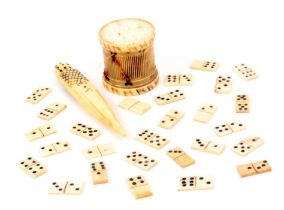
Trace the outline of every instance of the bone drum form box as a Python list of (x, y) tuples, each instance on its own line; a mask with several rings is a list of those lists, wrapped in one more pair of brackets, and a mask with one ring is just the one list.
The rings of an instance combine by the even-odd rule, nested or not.
[(107, 90), (118, 95), (139, 95), (147, 92), (153, 89), (157, 84), (159, 79), (157, 70), (154, 59), (154, 46), (155, 29), (153, 25), (145, 20), (133, 18), (126, 18), (113, 21), (105, 25), (100, 29), (99, 34), (100, 42), (103, 48), (104, 60), (104, 66), (105, 64), (103, 79), (103, 83)]

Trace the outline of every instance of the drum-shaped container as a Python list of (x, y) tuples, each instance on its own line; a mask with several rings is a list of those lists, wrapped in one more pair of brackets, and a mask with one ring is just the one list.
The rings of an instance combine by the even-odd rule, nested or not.
[(103, 82), (106, 89), (113, 93), (121, 95), (137, 95), (145, 93), (153, 89), (157, 84), (159, 79), (154, 57), (154, 44), (155, 30), (153, 25), (145, 20), (132, 18), (128, 18), (126, 19), (121, 19), (113, 21), (103, 26), (99, 32), (99, 38), (103, 48), (104, 60), (105, 70), (104, 68)]

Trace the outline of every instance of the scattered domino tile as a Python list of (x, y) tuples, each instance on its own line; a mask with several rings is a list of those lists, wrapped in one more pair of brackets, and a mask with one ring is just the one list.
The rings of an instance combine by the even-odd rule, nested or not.
[(176, 162), (180, 167), (184, 168), (191, 165), (195, 163), (195, 161), (180, 148), (179, 147), (175, 147), (177, 148), (174, 148), (168, 151), (167, 154), (170, 158)]
[(67, 106), (64, 104), (56, 103), (55, 103), (51, 104), (51, 105), (47, 107), (38, 114), (38, 117), (45, 120), (50, 120), (52, 119), (64, 110), (65, 110)]
[(233, 92), (232, 91), (232, 78), (229, 76), (219, 76), (216, 78), (215, 89), (215, 93), (221, 94), (225, 94)]
[(56, 128), (51, 124), (45, 124), (45, 125), (32, 129), (27, 132), (26, 133), (25, 135), (28, 140), (32, 141), (49, 135), (53, 134), (57, 132)]
[(136, 140), (149, 146), (156, 149), (160, 149), (164, 147), (165, 145), (169, 143), (169, 140), (160, 136), (161, 135), (156, 134), (151, 131), (146, 129), (147, 130), (144, 130), (135, 137)]
[(157, 104), (160, 105), (164, 105), (175, 102), (180, 100), (185, 99), (185, 95), (182, 91), (178, 90), (174, 90), (174, 91), (169, 92), (158, 96), (154, 99)]
[(115, 153), (115, 149), (113, 145), (114, 144), (108, 143), (104, 144), (100, 144), (96, 146), (90, 147), (86, 149), (83, 150), (83, 155), (84, 155), (86, 159), (91, 159), (99, 157), (104, 156)]
[(47, 168), (43, 166), (40, 162), (35, 159), (31, 157), (29, 157), (24, 160), (20, 162), (19, 167), (26, 173), (33, 178), (36, 178), (46, 173), (47, 172)]
[(245, 164), (237, 166), (237, 170), (239, 174), (241, 177), (245, 177), (259, 174), (263, 173), (270, 172), (272, 169), (267, 160), (263, 160), (263, 161), (254, 162), (254, 163)]
[(108, 183), (108, 175), (106, 167), (104, 162), (102, 161), (98, 162), (91, 163), (91, 173), (93, 184), (103, 184)]
[(230, 122), (232, 123), (228, 123), (224, 124), (214, 127), (214, 131), (216, 135), (220, 137), (235, 133), (236, 132), (241, 131), (245, 129), (245, 125), (243, 123), (239, 122)]
[(149, 110), (150, 110), (151, 106), (150, 105), (140, 101), (133, 98), (127, 97), (129, 98), (125, 98), (119, 105), (120, 108), (128, 110), (134, 113), (142, 115), (143, 114)]
[(130, 163), (130, 164), (135, 166), (143, 170), (149, 170), (154, 167), (157, 163), (157, 161), (155, 159), (151, 158), (148, 156), (138, 152), (134, 151), (124, 157), (126, 161), (126, 162)]
[(211, 104), (203, 104), (200, 108), (196, 113), (193, 119), (195, 121), (204, 123), (208, 123), (211, 119), (217, 110), (217, 106), (215, 106)]
[(195, 139), (192, 144), (191, 147), (191, 149), (197, 150), (199, 151), (206, 152), (214, 154), (221, 154), (225, 149), (226, 145), (222, 143), (210, 141), (205, 140), (201, 139)]
[(181, 119), (185, 114), (184, 112), (174, 109), (173, 109), (169, 111), (161, 120), (159, 124), (159, 127), (167, 129), (170, 129), (176, 125)]
[(190, 68), (196, 70), (200, 70), (213, 72), (217, 70), (219, 68), (219, 64), (216, 62), (210, 61), (200, 60), (196, 60), (191, 64)]
[(25, 101), (33, 104), (37, 104), (38, 103), (44, 98), (51, 92), (51, 89), (47, 87), (42, 87), (44, 88), (39, 88), (32, 92), (32, 94), (28, 96), (25, 100)]
[(238, 65), (234, 66), (234, 67), (233, 71), (243, 79), (247, 81), (255, 79), (258, 77), (257, 73), (252, 69), (244, 64), (242, 64)]
[(240, 95), (236, 95), (235, 100), (235, 109), (236, 113), (249, 113), (250, 109), (250, 103), (249, 96), (245, 94), (242, 95), (238, 94)]
[(179, 74), (175, 75), (166, 75), (164, 82), (165, 86), (191, 86), (193, 83), (193, 76), (190, 74)]
[(71, 148), (70, 144), (66, 141), (59, 141), (52, 144), (49, 144), (41, 147), (39, 153), (40, 151), (40, 153), (42, 157), (46, 157), (57, 154), (70, 150)]
[(49, 194), (56, 195), (78, 195), (82, 194), (84, 187), (84, 182), (73, 182), (65, 181), (63, 182), (52, 182), (50, 186), (49, 187)]
[(135, 198), (138, 199), (148, 197), (153, 195), (151, 188), (146, 179), (144, 176), (132, 176), (134, 177), (130, 177), (127, 179), (127, 183), (128, 187)]
[(91, 127), (81, 123), (78, 123), (72, 127), (71, 131), (72, 133), (84, 138), (91, 140), (95, 140), (97, 137), (101, 135), (101, 131), (97, 130), (99, 129), (93, 128)]
[(179, 181), (179, 184), (178, 191), (188, 191), (201, 190), (205, 190), (214, 188), (214, 182), (212, 178), (207, 176), (191, 176), (187, 177), (181, 177)]
[(260, 137), (254, 136), (250, 136), (241, 141), (237, 144), (233, 146), (232, 151), (241, 156), (245, 156), (254, 151), (262, 145), (264, 144), (264, 142)]

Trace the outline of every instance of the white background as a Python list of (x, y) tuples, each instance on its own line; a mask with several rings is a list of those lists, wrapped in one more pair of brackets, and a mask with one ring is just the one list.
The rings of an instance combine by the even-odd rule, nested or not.
[[(283, 81), (283, 61), (284, 35), (283, 26), (284, 14), (283, 1), (270, 0), (246, 1), (213, 0), (185, 1), (137, 1), (131, 0), (77, 1), (1, 0), (0, 5), (0, 27), (1, 117), (1, 136), (0, 140), (1, 170), (0, 209), (93, 209), (225, 209), (266, 209), (276, 205), (278, 209), (283, 209), (283, 164)], [(192, 73), (195, 77), (195, 85), (181, 88), (187, 95), (186, 100), (160, 107), (154, 103), (153, 97), (173, 89), (162, 86), (162, 81), (155, 90), (136, 98), (152, 105), (152, 109), (143, 116), (139, 116), (121, 109), (117, 105), (123, 97), (111, 95), (102, 87), (101, 78), (103, 69), (101, 47), (98, 41), (98, 30), (104, 24), (112, 20), (126, 17), (135, 17), (147, 19), (156, 26), (155, 52), (157, 65), (161, 78), (168, 73)], [(115, 135), (87, 114), (58, 83), (53, 72), (54, 65), (62, 60), (81, 70), (96, 86), (108, 100), (129, 134), (125, 139)], [(90, 161), (84, 159), (80, 150), (89, 146), (111, 141), (117, 147), (117, 153), (100, 159), (106, 161), (109, 170), (110, 184), (96, 186), (92, 185), (89, 170)], [(60, 130), (57, 134), (29, 143), (24, 136), (26, 130), (45, 123), (35, 116), (38, 112), (52, 102), (60, 102), (68, 104), (68, 109), (51, 121)], [(209, 174), (215, 178), (216, 185), (215, 190), (187, 192), (177, 192), (177, 183), (180, 176)], [(86, 182), (85, 192), (80, 196), (48, 196), (48, 184), (54, 180), (81, 180)], [(150, 183), (154, 193), (153, 197), (137, 200), (133, 198), (125, 183), (127, 177), (144, 173)], [(148, 128), (170, 139), (171, 143), (161, 150), (157, 151), (134, 140), (133, 137), (144, 128)], [(231, 152), (231, 146), (250, 134), (260, 135), (266, 143), (255, 152), (243, 158)], [(157, 159), (160, 163), (147, 173), (124, 162), (122, 156), (135, 149)], [(274, 170), (270, 173), (241, 179), (235, 169), (236, 165), (261, 160), (268, 159)], [(228, 147), (222, 155), (217, 156), (190, 150), (190, 145), (195, 137), (202, 137), (226, 143)], [(18, 162), (30, 154), (39, 160), (50, 169), (47, 174), (33, 181), (17, 167)], [(70, 127), (79, 121), (101, 129), (104, 134), (93, 142), (72, 135), (69, 131)], [(73, 149), (65, 153), (42, 159), (38, 153), (38, 147), (62, 139), (70, 141)], [(166, 131), (157, 127), (158, 120), (171, 108), (179, 108), (187, 113), (183, 120), (172, 130)], [(183, 169), (179, 168), (166, 154), (167, 150), (179, 145), (196, 160), (196, 165)], [(212, 130), (215, 125), (236, 120), (244, 122), (247, 127), (245, 131), (222, 138), (217, 137)], [(216, 104), (219, 109), (210, 124), (202, 124), (192, 121), (192, 117), (200, 105), (206, 102)], [(234, 89), (231, 95), (218, 95), (213, 92), (216, 75), (232, 75), (234, 80)], [(218, 61), (222, 67), (215, 73), (188, 70), (188, 65), (197, 58)], [(255, 69), (260, 75), (259, 79), (248, 82), (242, 80), (231, 71), (233, 65), (245, 63)], [(32, 105), (24, 102), (24, 98), (34, 89), (43, 85), (53, 88), (53, 92), (38, 105)], [(238, 93), (248, 93), (251, 97), (251, 114), (234, 114), (234, 95)]]

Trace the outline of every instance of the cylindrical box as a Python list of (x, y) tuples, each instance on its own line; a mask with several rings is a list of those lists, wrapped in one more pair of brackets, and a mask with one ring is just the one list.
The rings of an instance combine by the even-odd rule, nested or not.
[(104, 68), (103, 82), (106, 89), (113, 93), (121, 95), (137, 95), (145, 93), (154, 88), (157, 84), (159, 79), (154, 57), (154, 44), (155, 30), (153, 25), (145, 20), (133, 18), (128, 18), (126, 19), (121, 19), (110, 22), (102, 27), (99, 33), (100, 42), (103, 47), (104, 60), (105, 70)]

